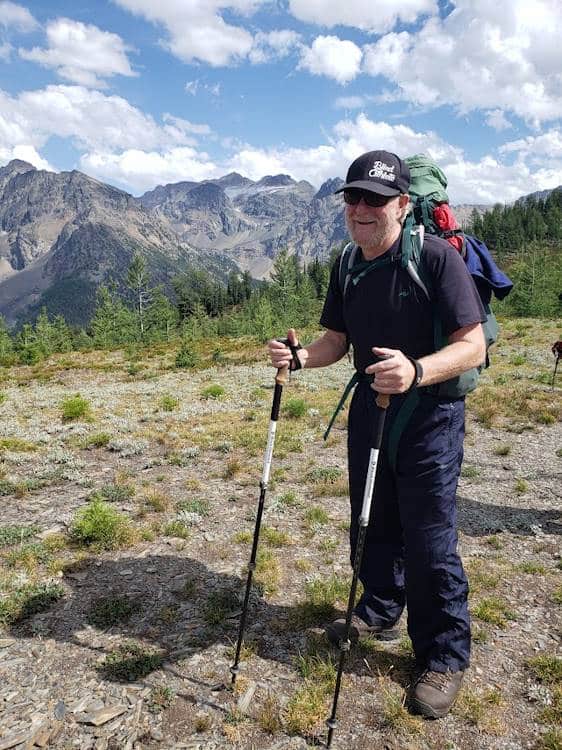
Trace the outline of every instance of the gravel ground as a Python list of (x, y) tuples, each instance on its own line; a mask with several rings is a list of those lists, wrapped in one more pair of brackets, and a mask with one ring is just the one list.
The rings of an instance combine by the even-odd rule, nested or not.
[[(315, 582), (346, 582), (348, 567), (345, 483), (345, 416), (341, 416), (327, 445), (320, 438), (350, 366), (346, 362), (325, 371), (305, 371), (286, 386), (283, 403), (304, 400), (304, 414), (297, 418), (282, 417), (266, 504), (262, 589), (253, 592), (246, 638), (252, 649), (244, 653), (236, 691), (220, 688), (229, 679), (257, 500), (271, 395), (272, 370), (265, 365), (227, 365), (194, 372), (166, 371), (152, 360), (133, 376), (117, 355), (105, 356), (99, 369), (53, 365), (47, 380), (26, 367), (5, 371), (0, 387), (0, 492), (3, 510), (2, 527), (35, 525), (36, 536), (1, 548), (0, 583), (4, 603), (15, 590), (37, 582), (62, 586), (61, 597), (36, 613), (6, 620), (0, 635), (0, 749), (15, 747), (106, 748), (301, 749), (323, 741), (330, 696), (322, 693), (319, 707), (308, 722), (295, 722), (299, 694), (310, 709), (319, 672), (308, 678), (297, 658), (311, 654), (329, 664), (318, 622), (303, 622), (302, 609)], [(464, 467), (458, 493), (460, 548), (469, 575), (475, 639), (473, 659), (458, 703), (446, 719), (429, 723), (410, 717), (401, 706), (404, 692), (415, 676), (406, 633), (399, 644), (362, 644), (351, 653), (346, 669), (333, 747), (351, 750), (368, 747), (398, 750), (517, 750), (544, 746), (560, 718), (560, 689), (529, 667), (529, 660), (542, 654), (560, 666), (561, 612), (561, 467), (562, 429), (560, 421), (521, 432), (482, 427), (469, 412)], [(109, 487), (132, 487), (110, 503), (140, 530), (130, 547), (104, 551), (68, 544), (68, 531), (93, 492)], [(130, 602), (131, 612), (115, 623), (96, 624), (91, 615), (102, 598)], [(91, 420), (62, 421), (61, 400), (78, 392), (91, 403)], [(226, 393), (219, 398), (203, 397), (210, 384), (223, 384)], [(167, 524), (180, 521), (186, 539), (170, 534)], [(92, 436), (106, 434), (101, 447), (92, 446)], [(346, 607), (340, 595), (335, 597), (336, 611)], [(36, 546), (26, 557), (22, 552), (28, 542)], [(120, 653), (121, 672), (111, 668)]]

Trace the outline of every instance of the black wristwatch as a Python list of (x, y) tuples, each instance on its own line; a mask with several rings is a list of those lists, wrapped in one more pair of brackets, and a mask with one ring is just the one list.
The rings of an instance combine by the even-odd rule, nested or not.
[(418, 387), (423, 377), (423, 368), (421, 364), (418, 360), (411, 357), (408, 357), (409, 360), (413, 365), (415, 369), (415, 375), (413, 380), (406, 392), (410, 392)]

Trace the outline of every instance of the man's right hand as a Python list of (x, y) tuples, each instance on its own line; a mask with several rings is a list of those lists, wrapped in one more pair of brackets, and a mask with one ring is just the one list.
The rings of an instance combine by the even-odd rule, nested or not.
[[(278, 369), (286, 366), (290, 366), (292, 359), (292, 354), (290, 348), (276, 339), (273, 339), (268, 342), (268, 351), (272, 365)], [(287, 333), (287, 338), (295, 348), (298, 344), (298, 339), (295, 330), (291, 328)]]

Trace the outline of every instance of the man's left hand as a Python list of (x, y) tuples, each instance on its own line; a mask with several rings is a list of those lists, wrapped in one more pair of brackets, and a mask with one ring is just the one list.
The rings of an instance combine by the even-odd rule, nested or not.
[(367, 367), (365, 371), (367, 375), (373, 375), (374, 379), (371, 386), (376, 392), (386, 394), (396, 394), (406, 392), (410, 387), (415, 377), (416, 373), (415, 367), (409, 359), (399, 350), (380, 347), (373, 347), (372, 352), (379, 357), (385, 357), (385, 359)]

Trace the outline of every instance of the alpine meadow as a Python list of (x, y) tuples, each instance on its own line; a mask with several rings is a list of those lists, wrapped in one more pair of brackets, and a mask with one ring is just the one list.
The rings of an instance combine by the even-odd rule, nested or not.
[[(64, 0), (0, 2), (0, 312), (0, 750), (307, 750), (562, 750), (562, 80), (559, 69), (562, 10), (557, 0), (501, 0), (489, 7), (477, 0), (412, 0), (406, 3), (321, 0), (93, 0), (85, 4)], [(466, 399), (464, 444), (453, 445), (453, 409), (441, 439), (458, 461), (450, 505), (471, 636), (470, 665), (433, 672), (421, 659), (411, 580), (422, 580), (408, 559), (406, 506), (376, 506), (374, 489), (391, 464), (397, 497), (420, 439), (406, 420), (395, 437), (392, 406), (412, 395), (447, 408)], [(427, 358), (454, 344), (460, 324), (442, 333), (453, 305), (431, 275), (437, 250), (460, 267), (485, 335), (480, 359), (427, 383)], [(358, 616), (370, 593), (360, 555), (370, 543), (394, 546), (378, 529), (395, 521), (402, 535), (392, 581), (402, 575), (405, 606), (389, 624)], [(353, 336), (354, 300), (367, 298), (371, 326), (391, 327), (399, 314), (414, 331), (424, 315), (430, 353), (368, 339), (378, 371), (364, 373)], [(361, 518), (349, 514), (355, 491), (353, 448), (359, 419), (356, 393), (371, 395), (378, 421), (373, 425)], [(443, 696), (456, 673), (463, 683), (442, 712), (421, 711), (411, 697), (428, 671)], [(376, 258), (354, 233), (379, 229), (402, 200), (395, 238)], [(401, 358), (409, 369), (406, 384), (385, 395), (384, 366)], [(327, 333), (342, 345), (328, 367), (306, 347)], [(402, 285), (385, 287), (387, 307), (370, 291), (389, 265)], [(376, 152), (391, 158), (369, 162), (365, 176), (350, 178), (354, 163)], [(417, 456), (419, 485), (411, 495), (425, 503), (426, 465)], [(326, 325), (326, 310), (339, 299), (342, 325)], [(444, 582), (452, 579), (428, 541), (428, 553)], [(422, 627), (438, 632), (430, 614)]]

